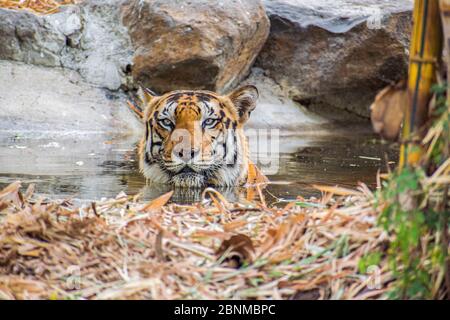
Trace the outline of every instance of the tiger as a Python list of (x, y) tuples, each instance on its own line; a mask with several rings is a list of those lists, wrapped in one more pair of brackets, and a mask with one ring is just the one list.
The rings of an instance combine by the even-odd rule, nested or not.
[(140, 98), (144, 104), (143, 119), (145, 131), (139, 145), (139, 164), (140, 170), (146, 179), (152, 183), (169, 184), (177, 187), (198, 188), (209, 186), (231, 187), (245, 185), (252, 164), (249, 158), (249, 151), (248, 142), (243, 129), (256, 105), (259, 96), (258, 89), (252, 85), (245, 85), (226, 95), (221, 95), (211, 91), (203, 90), (178, 90), (158, 95), (147, 89), (140, 88)]

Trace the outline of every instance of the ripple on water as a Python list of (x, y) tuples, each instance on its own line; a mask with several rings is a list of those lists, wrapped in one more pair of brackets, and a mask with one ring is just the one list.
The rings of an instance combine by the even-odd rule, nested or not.
[[(53, 198), (65, 198), (69, 197), (86, 201), (99, 199), (103, 197), (114, 197), (122, 191), (131, 195), (142, 193), (145, 199), (151, 199), (170, 190), (170, 186), (148, 185), (138, 170), (136, 155), (136, 141), (124, 139), (115, 139), (105, 136), (97, 137), (89, 136), (75, 137), (29, 138), (3, 132), (0, 136), (0, 188), (19, 179), (24, 187), (35, 182), (37, 193)], [(374, 188), (376, 184), (375, 176), (378, 169), (386, 171), (386, 156), (391, 161), (397, 161), (397, 149), (381, 143), (369, 134), (352, 132), (341, 136), (305, 137), (291, 137), (281, 139), (283, 144), (290, 146), (288, 152), (284, 152), (277, 156), (254, 153), (252, 157), (259, 156), (262, 169), (270, 169), (270, 181), (279, 182), (268, 186), (265, 192), (267, 202), (277, 202), (277, 198), (294, 199), (299, 195), (304, 197), (317, 196), (318, 192), (312, 188), (310, 184), (336, 184), (352, 187), (360, 181)], [(180, 189), (175, 191), (172, 201), (183, 203), (195, 202), (201, 200), (201, 190), (192, 190)], [(245, 196), (245, 190), (242, 188), (220, 189), (229, 200), (237, 200)]]

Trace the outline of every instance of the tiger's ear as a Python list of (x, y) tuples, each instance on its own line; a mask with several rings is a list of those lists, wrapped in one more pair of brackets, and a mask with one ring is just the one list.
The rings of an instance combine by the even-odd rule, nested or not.
[(140, 86), (138, 90), (138, 95), (143, 105), (143, 109), (145, 109), (152, 100), (157, 97), (156, 93), (147, 88), (143, 87)]
[(248, 121), (249, 118), (252, 111), (255, 109), (257, 100), (259, 95), (258, 91), (256, 87), (252, 85), (247, 85), (237, 89), (228, 95), (231, 101), (237, 109), (240, 120), (242, 124)]

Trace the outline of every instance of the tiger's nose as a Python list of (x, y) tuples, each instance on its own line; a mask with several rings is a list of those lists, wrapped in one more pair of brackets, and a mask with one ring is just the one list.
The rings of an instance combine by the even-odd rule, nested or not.
[(179, 151), (177, 157), (183, 161), (184, 162), (188, 162), (195, 159), (199, 155), (200, 151), (199, 149), (194, 149), (190, 148), (192, 149), (183, 149)]

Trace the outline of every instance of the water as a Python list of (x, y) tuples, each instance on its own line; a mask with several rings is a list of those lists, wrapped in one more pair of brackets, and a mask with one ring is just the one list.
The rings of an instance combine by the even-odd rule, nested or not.
[[(121, 138), (86, 136), (38, 137), (30, 135), (19, 135), (12, 133), (0, 133), (0, 188), (19, 179), (24, 187), (35, 182), (37, 194), (52, 198), (70, 198), (85, 201), (99, 200), (103, 197), (114, 197), (122, 191), (129, 195), (142, 194), (143, 199), (148, 200), (169, 191), (171, 186), (155, 185), (147, 185), (145, 180), (138, 170), (135, 138)], [(298, 196), (307, 197), (320, 195), (318, 191), (313, 188), (312, 184), (340, 185), (350, 187), (356, 186), (358, 182), (363, 182), (372, 188), (376, 188), (376, 170), (386, 171), (386, 158), (393, 162), (397, 161), (397, 149), (381, 143), (372, 135), (363, 130), (346, 130), (336, 135), (316, 136), (312, 135), (292, 136), (280, 138), (280, 156), (255, 154), (251, 156), (259, 156), (262, 168), (279, 168), (270, 172), (269, 178), (274, 184), (267, 187), (264, 192), (267, 202), (271, 203), (284, 199), (294, 199)], [(200, 201), (202, 190), (176, 189), (172, 201), (183, 203)], [(243, 188), (232, 188), (225, 190), (220, 190), (229, 200), (243, 199), (247, 191)], [(267, 160), (272, 161), (268, 167)]]

